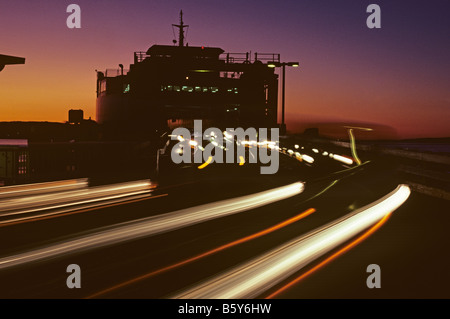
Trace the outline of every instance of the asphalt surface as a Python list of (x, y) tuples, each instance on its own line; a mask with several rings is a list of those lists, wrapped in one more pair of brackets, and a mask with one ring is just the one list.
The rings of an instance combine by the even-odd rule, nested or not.
[[(57, 214), (44, 219), (37, 214), (35, 218), (12, 224), (5, 223), (0, 226), (0, 260), (13, 259), (21, 253), (32, 253), (39, 249), (87, 237), (153, 216), (166, 216), (170, 213), (193, 207), (193, 213), (205, 204), (239, 199), (262, 192), (302, 182), (303, 187), (299, 193), (255, 207), (243, 208), (236, 212), (154, 234), (149, 234), (95, 247), (70, 251), (17, 265), (0, 269), (0, 298), (171, 298), (206, 281), (260, 256), (300, 236), (307, 234), (375, 202), (392, 191), (403, 182), (393, 166), (380, 160), (363, 159), (363, 165), (347, 165), (322, 154), (308, 150), (300, 151), (315, 158), (314, 163), (308, 163), (287, 152), (280, 154), (280, 171), (274, 175), (260, 175), (258, 164), (211, 164), (199, 170), (197, 164), (175, 166), (167, 164), (148, 196), (87, 209), (77, 206), (62, 214)], [(385, 224), (362, 242), (299, 282), (273, 297), (280, 298), (446, 298), (450, 296), (447, 287), (450, 282), (448, 247), (449, 203), (412, 192), (405, 204), (393, 212)], [(293, 280), (360, 236), (361, 232), (257, 293), (254, 298), (264, 298)], [(381, 288), (369, 289), (366, 285), (368, 264), (378, 264), (381, 268)], [(81, 267), (81, 289), (69, 289), (65, 283), (70, 274), (65, 270), (72, 263)], [(312, 209), (307, 216), (278, 227), (282, 223)]]

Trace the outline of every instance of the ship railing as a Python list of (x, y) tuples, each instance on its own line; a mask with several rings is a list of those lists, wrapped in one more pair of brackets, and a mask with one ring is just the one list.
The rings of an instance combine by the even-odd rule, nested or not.
[(280, 62), (280, 54), (276, 53), (255, 53), (255, 61), (268, 62)]
[[(122, 69), (118, 68), (119, 69), (106, 69), (105, 73), (105, 77), (114, 77), (122, 75)], [(127, 74), (129, 70), (125, 69), (123, 71), (123, 75), (125, 75)]]
[(225, 61), (227, 64), (230, 63), (242, 63), (247, 62), (247, 63), (251, 62), (251, 57), (249, 53), (248, 52), (246, 53), (227, 53), (221, 54), (220, 59)]
[(220, 59), (225, 61), (227, 64), (230, 63), (251, 63), (255, 61), (268, 62), (280, 62), (280, 54), (276, 53), (254, 53), (254, 58), (252, 61), (252, 57), (251, 53), (247, 52), (245, 53), (225, 53), (220, 56)]

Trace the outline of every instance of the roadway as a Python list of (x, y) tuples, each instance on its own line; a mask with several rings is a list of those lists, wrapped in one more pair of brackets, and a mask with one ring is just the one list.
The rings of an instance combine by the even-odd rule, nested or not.
[[(128, 181), (114, 184), (91, 186), (88, 179), (65, 181), (0, 189), (0, 297), (5, 298), (342, 298), (371, 298), (448, 297), (445, 287), (449, 278), (446, 270), (450, 264), (444, 250), (448, 237), (445, 225), (448, 203), (412, 193), (397, 175), (395, 167), (379, 159), (361, 158), (362, 166), (352, 161), (350, 151), (338, 148), (323, 150), (306, 144), (280, 149), (280, 171), (274, 175), (259, 175), (259, 164), (168, 164), (157, 180)], [(382, 289), (369, 289), (366, 285), (366, 266), (372, 263), (380, 264), (382, 271)], [(81, 268), (81, 289), (68, 289), (66, 267), (77, 263)]]

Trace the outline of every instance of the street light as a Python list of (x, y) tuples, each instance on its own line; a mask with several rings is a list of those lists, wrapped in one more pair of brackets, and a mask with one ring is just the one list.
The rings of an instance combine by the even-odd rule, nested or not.
[(281, 129), (281, 133), (283, 136), (286, 132), (285, 117), (285, 67), (288, 66), (293, 67), (297, 67), (299, 66), (299, 62), (279, 62), (271, 61), (273, 62), (268, 62), (267, 65), (269, 68), (282, 67), (282, 114)]

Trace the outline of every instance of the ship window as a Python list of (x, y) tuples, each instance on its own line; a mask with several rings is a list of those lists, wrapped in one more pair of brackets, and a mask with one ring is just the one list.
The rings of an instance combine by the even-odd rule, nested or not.
[(189, 86), (182, 86), (182, 91), (185, 92), (193, 92), (194, 88), (193, 90), (193, 87)]
[(220, 77), (223, 78), (240, 79), (242, 72), (235, 72), (225, 71), (221, 71), (220, 73)]
[(19, 163), (25, 163), (27, 160), (27, 155), (23, 153), (21, 153), (18, 158)]
[(161, 85), (161, 91), (163, 92), (176, 90), (174, 86), (170, 85), (164, 86), (166, 85)]
[[(166, 85), (168, 86), (162, 85), (161, 86), (161, 92), (171, 91), (180, 92), (190, 92), (188, 93), (196, 92), (211, 93), (215, 93), (219, 92), (219, 88), (217, 87), (188, 86)], [(235, 88), (229, 88), (228, 87), (227, 92), (234, 93), (238, 93), (237, 90), (239, 89)]]
[(106, 92), (106, 78), (104, 81), (103, 79), (100, 83), (100, 93)]
[(233, 112), (238, 111), (238, 108), (236, 107), (233, 108), (233, 105), (229, 106), (232, 107), (230, 109), (226, 109), (226, 112)]

